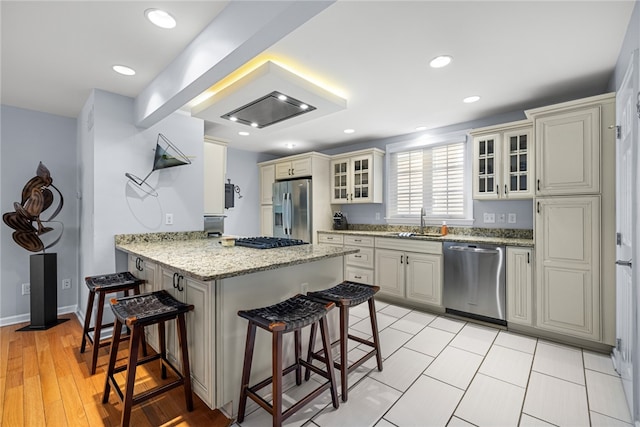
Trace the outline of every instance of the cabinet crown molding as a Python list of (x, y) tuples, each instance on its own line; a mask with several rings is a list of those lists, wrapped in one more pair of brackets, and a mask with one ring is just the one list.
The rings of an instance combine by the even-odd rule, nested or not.
[(368, 148), (370, 149), (365, 149), (353, 151), (337, 154), (332, 155), (331, 158), (332, 160), (350, 157), (367, 154), (382, 155), (382, 157), (385, 153), (385, 151), (377, 148)]
[(331, 156), (317, 152), (306, 152), (308, 153), (303, 153), (274, 159), (258, 163), (259, 167), (260, 166), (279, 163), (285, 161), (289, 161), (309, 157), (316, 158), (331, 159)]
[(531, 119), (526, 119), (507, 123), (503, 123), (474, 129), (469, 132), (471, 136), (476, 136), (491, 133), (498, 133), (515, 129), (524, 128), (532, 125), (533, 123)]
[(615, 92), (612, 92), (589, 97), (546, 106), (533, 109), (525, 110), (525, 114), (529, 119), (534, 119), (538, 116), (550, 113), (554, 113), (559, 111), (575, 109), (590, 105), (610, 103), (609, 102), (615, 103)]

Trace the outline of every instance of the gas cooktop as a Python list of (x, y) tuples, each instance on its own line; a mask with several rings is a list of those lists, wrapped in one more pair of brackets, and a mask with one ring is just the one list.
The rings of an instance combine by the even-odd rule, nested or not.
[(272, 237), (249, 237), (245, 238), (237, 238), (234, 245), (248, 247), (258, 249), (268, 249), (282, 247), (301, 245), (308, 244), (302, 240), (296, 239), (292, 239)]

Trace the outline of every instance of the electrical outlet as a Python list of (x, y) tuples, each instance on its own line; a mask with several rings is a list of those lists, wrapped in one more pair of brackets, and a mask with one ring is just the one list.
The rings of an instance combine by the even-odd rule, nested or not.
[(495, 223), (495, 213), (484, 213), (483, 223)]
[(508, 216), (508, 223), (514, 224), (515, 222), (516, 224), (517, 218), (516, 213), (509, 213)]
[(503, 213), (499, 214), (498, 213), (497, 222), (500, 223), (505, 223), (506, 221), (506, 215)]
[(30, 283), (22, 283), (21, 286), (22, 295), (29, 295), (30, 293)]
[(380, 220), (381, 219), (381, 215), (380, 212), (376, 212), (375, 214), (375, 218), (376, 220)]
[(173, 225), (173, 214), (171, 213), (166, 213), (165, 216), (165, 224), (168, 225)]
[(63, 290), (72, 288), (71, 287), (71, 279), (63, 279), (62, 282), (62, 288)]
[(309, 284), (307, 283), (303, 283), (300, 285), (301, 293), (306, 295), (308, 291), (308, 288)]

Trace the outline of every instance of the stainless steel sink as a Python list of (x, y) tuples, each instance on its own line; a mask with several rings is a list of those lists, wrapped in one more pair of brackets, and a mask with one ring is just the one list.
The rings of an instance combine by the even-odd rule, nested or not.
[(392, 233), (392, 235), (395, 235), (399, 237), (405, 237), (409, 238), (414, 237), (441, 237), (443, 236), (439, 233), (422, 233), (404, 232), (401, 232), (397, 233)]

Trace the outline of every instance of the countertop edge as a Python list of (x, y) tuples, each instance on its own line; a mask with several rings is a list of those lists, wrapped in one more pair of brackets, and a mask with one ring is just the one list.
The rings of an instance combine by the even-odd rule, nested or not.
[(480, 243), (503, 244), (507, 246), (530, 247), (534, 247), (534, 239), (527, 239), (503, 237), (468, 235), (461, 235), (449, 234), (442, 236), (422, 236), (416, 235), (408, 237), (400, 237), (397, 232), (379, 231), (342, 230), (318, 230), (318, 233), (325, 233), (346, 235), (365, 236), (406, 240), (428, 241), (443, 242), (447, 241), (458, 242), (475, 242)]

